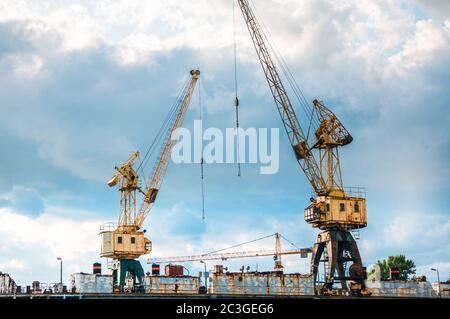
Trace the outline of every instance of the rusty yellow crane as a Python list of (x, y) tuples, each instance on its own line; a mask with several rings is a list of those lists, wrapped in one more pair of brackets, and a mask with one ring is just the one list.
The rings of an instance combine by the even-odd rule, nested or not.
[[(190, 70), (190, 77), (183, 87), (158, 135), (166, 133), (163, 141), (161, 150), (154, 166), (150, 179), (146, 182), (144, 171), (146, 158), (141, 160), (139, 151), (134, 151), (125, 163), (119, 167), (115, 167), (116, 173), (107, 183), (109, 187), (118, 187), (120, 194), (119, 214), (117, 224), (105, 224), (100, 227), (101, 247), (100, 257), (112, 259), (111, 267), (113, 271), (114, 283), (116, 287), (123, 288), (127, 277), (131, 277), (133, 282), (141, 284), (144, 272), (140, 262), (136, 259), (151, 252), (152, 248), (151, 241), (145, 237), (145, 232), (142, 228), (144, 222), (155, 202), (168, 167), (170, 155), (174, 142), (171, 137), (173, 132), (182, 125), (196, 85), (200, 75), (200, 70)], [(138, 194), (142, 197), (140, 208), (137, 210)], [(145, 184), (141, 186), (141, 177)], [(163, 132), (165, 128), (168, 132)]]
[[(340, 283), (342, 290), (350, 290), (355, 293), (360, 293), (364, 288), (364, 269), (359, 251), (351, 232), (367, 226), (365, 192), (362, 188), (344, 189), (341, 171), (339, 152), (340, 148), (351, 143), (353, 138), (334, 113), (320, 101), (316, 99), (309, 106), (286, 64), (272, 45), (255, 9), (248, 0), (237, 0), (275, 103), (296, 158), (314, 191), (315, 197), (311, 198), (311, 203), (304, 211), (304, 218), (306, 222), (323, 231), (318, 236), (312, 252), (311, 271), (314, 275), (317, 293), (325, 293), (333, 289), (334, 283)], [(297, 98), (304, 108), (307, 117), (308, 129), (304, 130), (301, 125), (280, 75), (278, 67), (282, 70)], [(319, 265), (322, 261), (324, 265), (323, 282), (318, 277)], [(275, 64), (274, 55), (280, 64)], [(352, 264), (347, 268), (348, 263)]]

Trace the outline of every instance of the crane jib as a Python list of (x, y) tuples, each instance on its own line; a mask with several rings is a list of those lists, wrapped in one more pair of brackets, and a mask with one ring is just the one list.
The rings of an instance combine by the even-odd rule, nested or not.
[(169, 130), (164, 141), (163, 147), (153, 170), (153, 173), (151, 179), (148, 184), (148, 189), (144, 192), (145, 196), (138, 213), (135, 223), (140, 227), (141, 227), (145, 219), (149, 213), (160, 189), (162, 183), (169, 163), (170, 153), (174, 144), (174, 140), (171, 139), (172, 133), (181, 126), (184, 119), (200, 74), (200, 70), (194, 70), (190, 71), (191, 77), (186, 84), (179, 100), (178, 101), (176, 117)]
[(327, 186), (322, 176), (318, 165), (310, 150), (307, 140), (300, 125), (293, 107), (272, 59), (269, 50), (264, 41), (262, 30), (255, 16), (251, 10), (248, 0), (238, 0), (245, 21), (253, 42), (267, 81), (275, 101), (285, 129), (297, 159), (301, 167), (313, 188), (317, 194), (323, 193)]

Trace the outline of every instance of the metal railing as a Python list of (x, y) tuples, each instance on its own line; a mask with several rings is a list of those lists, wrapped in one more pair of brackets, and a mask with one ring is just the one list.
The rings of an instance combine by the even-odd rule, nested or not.
[(100, 233), (102, 232), (113, 231), (117, 229), (117, 224), (112, 222), (110, 222), (100, 225), (99, 231)]
[[(366, 190), (364, 187), (360, 187), (346, 186), (348, 187), (343, 187), (343, 189), (347, 196), (349, 197), (366, 198)], [(311, 192), (311, 198), (315, 199), (317, 195), (315, 192)]]
[(347, 196), (361, 198), (365, 198), (366, 196), (366, 189), (363, 187), (344, 187), (344, 190), (347, 195)]

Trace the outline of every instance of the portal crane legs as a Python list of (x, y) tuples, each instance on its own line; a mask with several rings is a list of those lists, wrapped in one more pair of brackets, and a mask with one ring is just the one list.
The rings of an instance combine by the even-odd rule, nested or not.
[[(312, 250), (311, 265), (311, 272), (314, 277), (316, 285), (315, 289), (318, 294), (327, 294), (331, 292), (335, 282), (339, 282), (343, 290), (349, 289), (357, 293), (365, 289), (364, 276), (364, 268), (362, 268), (362, 260), (356, 243), (350, 232), (341, 230), (328, 230), (320, 233), (317, 238)], [(317, 284), (321, 281), (318, 279), (320, 262), (324, 262), (324, 280), (322, 285)], [(349, 276), (346, 276), (346, 269), (349, 262), (353, 263), (349, 269)], [(350, 287), (347, 286), (347, 281), (350, 281)]]

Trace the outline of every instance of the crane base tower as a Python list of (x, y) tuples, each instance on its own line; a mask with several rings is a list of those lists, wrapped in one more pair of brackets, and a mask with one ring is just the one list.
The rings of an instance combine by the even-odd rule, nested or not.
[(113, 283), (114, 287), (120, 287), (121, 292), (126, 284), (126, 279), (132, 279), (132, 286), (139, 282), (142, 286), (145, 275), (143, 268), (141, 264), (138, 260), (132, 259), (123, 259), (119, 260), (116, 260), (114, 264), (113, 271)]
[[(335, 282), (340, 283), (343, 291), (349, 291), (353, 294), (357, 295), (363, 293), (365, 289), (365, 284), (364, 284), (366, 273), (365, 269), (362, 265), (361, 257), (355, 240), (349, 231), (341, 230), (328, 230), (320, 233), (317, 238), (312, 250), (311, 268), (311, 272), (314, 276), (315, 290), (317, 294), (326, 294), (331, 292)], [(322, 282), (318, 279), (319, 269), (323, 269), (324, 278)], [(347, 267), (350, 262), (350, 267)]]

